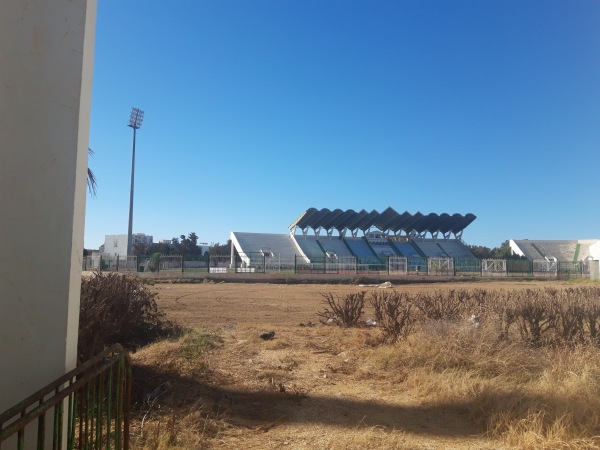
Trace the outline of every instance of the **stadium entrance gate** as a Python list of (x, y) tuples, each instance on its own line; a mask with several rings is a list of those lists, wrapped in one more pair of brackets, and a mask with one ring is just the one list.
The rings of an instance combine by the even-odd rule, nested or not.
[(450, 258), (444, 258), (432, 257), (428, 259), (428, 274), (433, 275), (454, 275), (454, 260)]
[(506, 260), (492, 259), (485, 259), (481, 261), (481, 275), (484, 276), (494, 277), (503, 276), (507, 276), (507, 267)]
[(390, 275), (406, 275), (408, 271), (408, 261), (406, 257), (390, 256), (388, 259), (388, 270)]
[(549, 276), (553, 277), (557, 275), (558, 269), (558, 261), (550, 261), (543, 259), (545, 260), (533, 260), (533, 271), (536, 276)]

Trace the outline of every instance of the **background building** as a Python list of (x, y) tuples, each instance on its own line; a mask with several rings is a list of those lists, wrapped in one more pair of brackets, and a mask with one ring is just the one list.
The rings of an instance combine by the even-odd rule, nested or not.
[[(100, 249), (100, 253), (107, 254), (112, 256), (127, 257), (127, 244), (128, 234), (120, 234), (118, 235), (105, 235), (104, 245)], [(153, 244), (153, 236), (147, 235), (143, 233), (135, 233), (132, 235), (133, 241), (133, 247), (137, 244), (149, 245)]]

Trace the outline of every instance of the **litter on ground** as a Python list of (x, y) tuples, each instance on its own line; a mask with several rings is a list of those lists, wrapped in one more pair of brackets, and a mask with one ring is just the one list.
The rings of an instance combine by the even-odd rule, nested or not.
[(367, 287), (386, 288), (391, 288), (393, 287), (391, 282), (388, 282), (390, 281), (379, 284), (361, 284), (358, 286), (363, 287)]

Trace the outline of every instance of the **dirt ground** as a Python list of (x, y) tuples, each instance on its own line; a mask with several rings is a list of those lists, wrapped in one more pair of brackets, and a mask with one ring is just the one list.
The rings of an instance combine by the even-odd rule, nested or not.
[[(373, 289), (374, 287), (345, 284), (280, 284), (258, 283), (222, 283), (161, 283), (154, 286), (159, 296), (159, 305), (170, 317), (187, 326), (209, 328), (222, 328), (230, 326), (253, 325), (259, 328), (287, 327), (309, 322), (319, 322), (315, 312), (321, 311), (323, 298), (320, 293), (331, 293), (336, 296)], [(393, 284), (393, 290), (416, 292), (431, 290), (464, 289), (523, 289), (549, 286), (568, 285), (568, 282), (548, 281), (506, 281), (492, 281), (433, 283)]]
[[(214, 382), (204, 381), (186, 392), (196, 392), (201, 403), (211, 402), (213, 409), (224, 414), (230, 426), (219, 431), (218, 437), (210, 441), (210, 447), (267, 449), (283, 447), (298, 449), (327, 448), (485, 449), (508, 448), (505, 444), (488, 439), (468, 411), (468, 404), (429, 404), (404, 385), (400, 373), (371, 373), (361, 351), (372, 337), (373, 329), (346, 330), (321, 324), (316, 313), (324, 308), (322, 293), (331, 293), (337, 296), (378, 288), (365, 286), (332, 284), (160, 283), (152, 287), (158, 294), (158, 305), (171, 318), (188, 327), (215, 333), (222, 338), (222, 344), (210, 354), (208, 363)], [(500, 281), (496, 282), (416, 284), (393, 285), (393, 289), (412, 291), (483, 288), (488, 289), (519, 289), (556, 286), (561, 282)], [(275, 331), (275, 338), (265, 342), (257, 336), (264, 331)], [(364, 319), (371, 318), (369, 309)]]

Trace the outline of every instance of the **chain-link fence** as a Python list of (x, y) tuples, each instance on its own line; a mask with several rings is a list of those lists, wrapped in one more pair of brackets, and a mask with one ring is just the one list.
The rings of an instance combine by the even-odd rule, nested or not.
[(455, 258), (454, 263), (455, 275), (462, 276), (476, 276), (482, 274), (482, 261), (478, 259), (474, 258)]
[(357, 258), (350, 256), (320, 257), (312, 257), (308, 263), (302, 256), (296, 255), (294, 263), (294, 273), (337, 274), (353, 274), (357, 273), (358, 267)]
[(82, 265), (82, 271), (103, 271), (124, 272), (126, 271), (137, 272), (137, 256), (121, 257), (117, 255), (108, 255), (96, 254), (98, 255), (87, 256), (83, 258)]
[(154, 255), (150, 257), (120, 257), (116, 255), (96, 254), (82, 258), (82, 271), (106, 271), (139, 273), (149, 272), (166, 276), (191, 276), (195, 274), (278, 273), (301, 274), (363, 274), (403, 276), (417, 275), (444, 276), (464, 275), (490, 277), (582, 278), (590, 276), (589, 262), (585, 261), (575, 262), (567, 262), (540, 260), (510, 259), (506, 260), (490, 259), (479, 260), (474, 258), (430, 258), (418, 257), (408, 258), (396, 256), (381, 258), (359, 258), (351, 256), (327, 256), (308, 259), (302, 256), (285, 257), (275, 253), (256, 252), (231, 255), (192, 256), (170, 255)]
[(590, 266), (589, 261), (582, 261), (578, 262), (558, 262), (557, 273), (558, 278), (564, 279), (573, 278), (579, 278), (590, 277)]
[(515, 276), (532, 277), (534, 273), (533, 260), (517, 259), (507, 259), (507, 275), (515, 277)]

